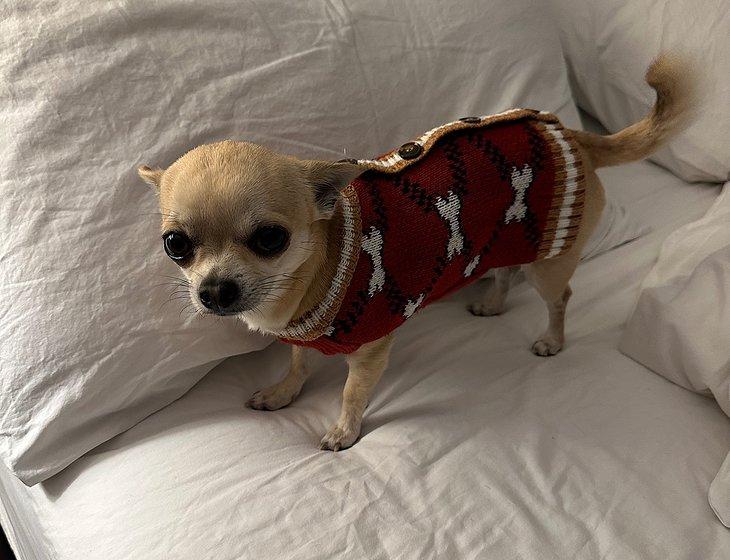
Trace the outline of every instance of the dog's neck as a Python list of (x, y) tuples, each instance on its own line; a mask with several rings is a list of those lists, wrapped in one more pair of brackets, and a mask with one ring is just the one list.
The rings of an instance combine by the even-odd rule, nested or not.
[(275, 334), (282, 331), (290, 322), (298, 319), (315, 307), (324, 299), (332, 283), (337, 270), (340, 254), (342, 226), (344, 218), (340, 204), (331, 219), (318, 221), (313, 224), (312, 245), (315, 249), (312, 254), (292, 275), (296, 280), (291, 290), (276, 303), (263, 317), (259, 314), (244, 318), (251, 328)]
[(314, 225), (320, 229), (317, 234), (319, 246), (312, 256), (300, 268), (297, 274), (308, 278), (307, 286), (296, 310), (290, 318), (291, 322), (296, 320), (319, 304), (325, 297), (332, 284), (340, 258), (342, 227), (344, 217), (340, 205), (338, 205), (332, 219), (319, 221)]

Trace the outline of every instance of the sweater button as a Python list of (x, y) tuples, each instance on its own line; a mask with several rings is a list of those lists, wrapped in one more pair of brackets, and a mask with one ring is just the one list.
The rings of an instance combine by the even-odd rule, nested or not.
[(423, 150), (422, 146), (414, 142), (410, 142), (401, 146), (398, 151), (398, 154), (402, 159), (407, 160), (413, 159), (417, 157), (421, 154)]
[(475, 124), (480, 123), (482, 119), (479, 117), (471, 116), (467, 116), (469, 117), (463, 117), (459, 119), (459, 121), (470, 124)]

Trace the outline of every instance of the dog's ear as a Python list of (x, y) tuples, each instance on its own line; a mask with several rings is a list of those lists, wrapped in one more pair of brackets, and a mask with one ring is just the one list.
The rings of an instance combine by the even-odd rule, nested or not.
[(313, 161), (305, 161), (304, 166), (307, 181), (313, 190), (318, 211), (321, 219), (328, 219), (332, 217), (340, 192), (366, 169), (358, 164), (349, 161), (335, 162)]
[(138, 175), (148, 184), (154, 187), (159, 191), (161, 179), (165, 170), (157, 168), (153, 169), (146, 165), (142, 165), (137, 168)]

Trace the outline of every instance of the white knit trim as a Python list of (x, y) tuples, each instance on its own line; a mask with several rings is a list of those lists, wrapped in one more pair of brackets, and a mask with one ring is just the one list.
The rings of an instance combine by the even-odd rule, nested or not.
[(575, 195), (569, 195), (568, 197), (564, 197), (563, 202), (563, 207), (562, 207), (559, 215), (559, 219), (565, 219), (574, 217), (574, 211), (572, 206), (576, 199)]
[[(361, 159), (356, 162), (361, 165), (373, 165), (384, 169), (392, 167), (405, 160), (395, 151), (384, 159)], [(434, 135), (438, 135), (442, 131), (451, 127), (461, 121), (453, 121), (431, 129), (422, 135), (413, 142), (423, 148)], [(496, 117), (503, 117), (525, 110), (521, 108), (515, 108), (495, 114), (489, 115), (483, 115), (477, 118), (484, 119), (492, 119)], [(544, 112), (540, 114), (550, 114)]]
[(552, 245), (551, 252), (546, 258), (551, 258), (549, 257), (554, 256), (559, 253), (562, 248), (565, 244), (565, 239), (556, 239), (553, 243)]
[(573, 211), (573, 204), (576, 199), (574, 194), (578, 186), (577, 175), (578, 177), (578, 168), (575, 155), (571, 151), (570, 146), (565, 139), (561, 130), (555, 124), (547, 124), (545, 128), (554, 138), (561, 150), (565, 166), (566, 177), (565, 180), (565, 188), (562, 200), (557, 229), (550, 249), (545, 258), (549, 258), (558, 255), (565, 244), (565, 237), (569, 234), (564, 223), (572, 217)]
[(339, 262), (329, 290), (318, 306), (308, 314), (306, 319), (290, 325), (277, 335), (281, 337), (295, 339), (303, 336), (312, 330), (319, 327), (322, 321), (337, 299), (342, 290), (346, 289), (349, 281), (346, 277), (346, 272), (355, 250), (354, 243), (356, 234), (352, 203), (346, 196), (341, 197), (343, 216), (343, 239)]

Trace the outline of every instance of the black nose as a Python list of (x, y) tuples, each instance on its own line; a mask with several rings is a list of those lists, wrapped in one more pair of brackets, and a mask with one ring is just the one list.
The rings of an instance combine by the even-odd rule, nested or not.
[(225, 280), (207, 283), (201, 286), (199, 293), (199, 299), (204, 306), (209, 309), (220, 312), (227, 311), (238, 302), (240, 294), (238, 286), (235, 282)]

